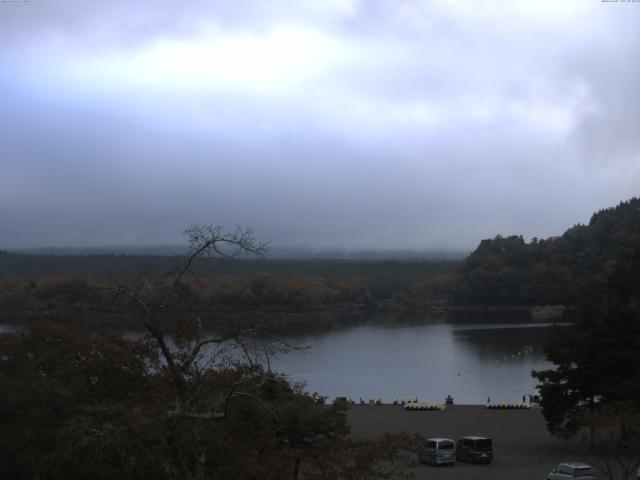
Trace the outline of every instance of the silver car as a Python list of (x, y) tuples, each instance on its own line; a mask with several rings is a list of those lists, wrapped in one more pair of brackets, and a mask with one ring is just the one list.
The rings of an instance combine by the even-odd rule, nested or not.
[(432, 465), (443, 464), (453, 465), (456, 460), (456, 450), (455, 443), (452, 439), (444, 438), (428, 438), (425, 447), (418, 452), (418, 460), (423, 463), (428, 463)]
[(598, 480), (593, 469), (590, 465), (583, 463), (569, 462), (567, 463), (562, 463), (554, 467), (547, 477), (547, 480), (568, 480), (572, 479), (589, 480)]

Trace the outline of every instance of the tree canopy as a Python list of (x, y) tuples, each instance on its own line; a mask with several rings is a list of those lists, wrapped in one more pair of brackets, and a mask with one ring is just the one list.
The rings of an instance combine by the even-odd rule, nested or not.
[(483, 240), (476, 249), (460, 266), (452, 284), (453, 302), (459, 304), (522, 304), (526, 305), (547, 304), (581, 305), (605, 294), (611, 274), (624, 257), (629, 256), (640, 242), (640, 199), (633, 198), (614, 207), (602, 210), (592, 216), (588, 225), (577, 225), (569, 229), (561, 236), (541, 240), (534, 238), (527, 243), (522, 236), (498, 236), (491, 240)]
[[(260, 254), (264, 247), (255, 242), (249, 229), (229, 233), (217, 226), (191, 227), (187, 232), (191, 248), (181, 263), (164, 277), (141, 276), (112, 288), (112, 303), (121, 303), (142, 325), (146, 334), (136, 340), (107, 331), (89, 330), (68, 319), (35, 322), (27, 329), (0, 335), (0, 477), (15, 479), (156, 479), (160, 480), (243, 479), (354, 479), (387, 478), (394, 470), (394, 461), (404, 449), (414, 448), (419, 440), (402, 435), (372, 440), (351, 440), (343, 402), (325, 406), (325, 398), (305, 392), (303, 385), (292, 385), (284, 375), (270, 371), (268, 357), (292, 347), (240, 315), (232, 318), (224, 317), (211, 329), (204, 329), (185, 291), (185, 280), (193, 265), (208, 253), (226, 256), (239, 251)], [(261, 355), (267, 367), (254, 360)]]
[(402, 448), (412, 446), (412, 440), (407, 437), (389, 437), (374, 441), (356, 441), (349, 438), (344, 404), (326, 405), (321, 397), (305, 393), (301, 386), (291, 385), (284, 377), (244, 363), (229, 364), (225, 367), (203, 369), (198, 377), (190, 377), (183, 393), (178, 392), (169, 373), (159, 360), (158, 350), (150, 339), (132, 340), (103, 331), (88, 331), (68, 321), (38, 321), (28, 330), (0, 335), (0, 467), (0, 477), (19, 480), (36, 478), (59, 479), (91, 478), (96, 479), (194, 479), (198, 478), (255, 479), (297, 478), (298, 472), (306, 478), (384, 478), (394, 466), (386, 461), (395, 459)]
[(609, 287), (604, 301), (583, 307), (577, 320), (571, 327), (558, 327), (552, 335), (546, 349), (547, 358), (555, 364), (556, 369), (534, 372), (534, 376), (541, 381), (542, 407), (551, 433), (573, 435), (581, 426), (584, 410), (592, 411), (605, 407), (636, 411), (640, 411), (640, 245), (634, 250), (621, 256), (610, 276)]

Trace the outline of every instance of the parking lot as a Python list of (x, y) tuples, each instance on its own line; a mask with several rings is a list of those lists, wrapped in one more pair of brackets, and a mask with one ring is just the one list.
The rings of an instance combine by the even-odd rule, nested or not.
[(408, 459), (401, 468), (414, 474), (416, 479), (434, 479), (504, 480), (511, 479), (528, 480), (545, 479), (553, 466), (564, 461), (589, 461), (583, 454), (568, 444), (553, 437), (547, 432), (544, 419), (539, 409), (521, 410), (487, 410), (483, 406), (457, 405), (449, 407), (443, 411), (404, 411), (401, 406), (385, 405), (359, 405), (349, 408), (348, 417), (354, 438), (374, 438), (386, 432), (393, 433), (404, 432), (417, 433), (425, 437), (447, 437), (455, 440), (468, 435), (481, 435), (493, 438), (494, 458), (490, 465), (472, 465), (458, 462), (452, 467), (419, 464), (414, 456)]

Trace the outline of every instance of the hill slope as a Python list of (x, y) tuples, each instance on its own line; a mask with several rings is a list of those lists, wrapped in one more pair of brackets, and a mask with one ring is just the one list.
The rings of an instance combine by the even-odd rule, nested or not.
[(615, 270), (620, 268), (626, 260), (633, 257), (640, 248), (640, 198), (633, 198), (614, 207), (601, 210), (592, 216), (588, 225), (577, 225), (567, 230), (562, 236), (543, 240), (534, 239), (527, 244), (521, 236), (497, 237), (491, 240), (483, 240), (474, 252), (460, 265), (452, 284), (453, 302), (460, 305), (483, 304), (499, 305), (514, 304), (581, 304), (603, 295), (608, 281)]

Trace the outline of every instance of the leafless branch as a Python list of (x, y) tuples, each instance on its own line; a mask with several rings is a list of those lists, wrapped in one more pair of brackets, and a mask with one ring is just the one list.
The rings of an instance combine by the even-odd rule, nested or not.
[(208, 338), (197, 343), (191, 350), (191, 352), (187, 359), (183, 362), (181, 368), (181, 372), (186, 372), (197, 358), (199, 354), (203, 347), (210, 344), (221, 344), (233, 340), (237, 340), (237, 335), (230, 335), (220, 338)]
[(611, 480), (635, 480), (640, 466), (640, 413), (611, 407), (605, 407), (597, 411), (583, 414), (583, 420), (586, 426), (585, 430), (577, 436), (577, 440), (589, 456), (592, 464), (605, 474)]
[[(202, 225), (192, 224), (184, 233), (188, 238), (189, 249), (185, 259), (171, 275), (175, 275), (172, 285), (172, 290), (178, 285), (184, 276), (192, 267), (196, 259), (214, 254), (220, 257), (226, 257), (233, 258), (243, 252), (257, 256), (263, 256), (268, 248), (268, 243), (258, 243), (255, 238), (253, 229), (249, 227), (243, 228), (238, 226), (234, 232), (226, 232), (223, 225)], [(225, 251), (223, 247), (229, 247), (234, 250), (230, 253)]]
[[(136, 287), (117, 285), (114, 289), (114, 295), (110, 303), (110, 307), (121, 297), (127, 298), (143, 313), (145, 327), (158, 346), (179, 392), (184, 393), (189, 376), (198, 374), (191, 368), (207, 345), (231, 342), (244, 349), (250, 364), (254, 363), (249, 354), (245, 340), (252, 341), (260, 336), (253, 329), (238, 327), (226, 332), (204, 338), (201, 331), (189, 332), (185, 342), (175, 348), (171, 347), (166, 340), (161, 317), (169, 307), (173, 307), (180, 299), (179, 288), (186, 274), (192, 271), (195, 263), (199, 259), (212, 256), (232, 258), (242, 253), (264, 256), (269, 244), (257, 242), (252, 229), (238, 227), (233, 231), (226, 231), (222, 225), (201, 225), (193, 224), (184, 232), (187, 237), (189, 247), (184, 259), (175, 269), (153, 284), (143, 280), (136, 283)], [(287, 347), (280, 345), (265, 337), (261, 340), (274, 345), (266, 345), (264, 352), (276, 352), (285, 351)]]

